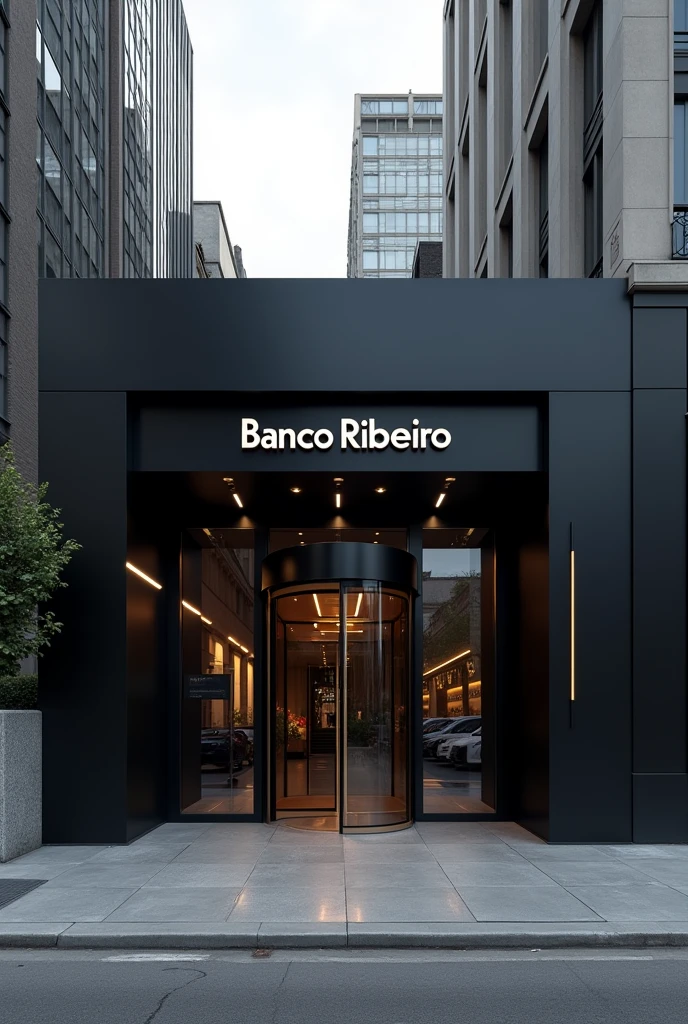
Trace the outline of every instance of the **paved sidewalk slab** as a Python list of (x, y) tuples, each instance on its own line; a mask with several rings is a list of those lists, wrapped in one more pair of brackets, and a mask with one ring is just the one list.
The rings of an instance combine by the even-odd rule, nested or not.
[(688, 946), (688, 846), (550, 846), (513, 823), (424, 823), (406, 832), (365, 836), (320, 835), (288, 828), (226, 823), (164, 825), (126, 847), (45, 847), (0, 868), (0, 877), (46, 880), (46, 884), (0, 909), (0, 946), (134, 949), (411, 947), (512, 948)]

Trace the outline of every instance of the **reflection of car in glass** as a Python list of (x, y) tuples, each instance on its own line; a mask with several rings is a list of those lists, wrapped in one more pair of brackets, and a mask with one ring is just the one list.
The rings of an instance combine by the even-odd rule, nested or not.
[(250, 766), (253, 762), (253, 743), (244, 730), (214, 729), (203, 729), (201, 733), (201, 767), (205, 770), (211, 769), (229, 771), (230, 767), (236, 771), (240, 769), (246, 761)]
[(445, 718), (431, 718), (423, 721), (422, 730), (423, 734), (440, 730), (443, 726), (451, 723), (454, 720), (446, 716)]
[(451, 749), (449, 759), (451, 764), (458, 770), (470, 767), (481, 767), (481, 729), (477, 729), (475, 733), (465, 737), (460, 737), (464, 742), (454, 744)]
[(451, 760), (453, 750), (457, 747), (463, 747), (468, 750), (472, 742), (476, 739), (480, 740), (481, 732), (481, 727), (478, 719), (478, 729), (475, 728), (475, 721), (473, 724), (474, 728), (467, 733), (456, 735), (452, 735), (445, 739), (439, 742), (436, 755), (439, 760)]
[(239, 729), (235, 729), (235, 734), (239, 732), (246, 736), (248, 743), (248, 751), (246, 760), (249, 766), (252, 766), (254, 761), (254, 727), (242, 727)]
[(423, 739), (423, 757), (430, 758), (436, 757), (438, 744), (448, 737), (448, 735), (458, 733), (464, 733), (473, 731), (481, 724), (481, 720), (480, 716), (467, 716), (454, 719), (447, 725), (438, 731), (433, 731), (425, 735)]

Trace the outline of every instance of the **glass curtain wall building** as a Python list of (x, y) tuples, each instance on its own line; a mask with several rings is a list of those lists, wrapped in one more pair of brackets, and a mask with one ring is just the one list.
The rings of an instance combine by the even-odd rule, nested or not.
[(36, 51), (37, 95), (37, 207), (38, 275), (50, 277), (99, 277), (105, 274), (105, 112), (106, 79), (104, 0), (82, 0), (61, 4), (54, 0), (37, 0)]
[(191, 155), (192, 52), (181, 0), (44, 0), (37, 0), (36, 55), (38, 90), (36, 159), (38, 167), (38, 276), (59, 277), (191, 277), (193, 269)]
[(408, 278), (412, 276), (413, 259), (418, 240), (442, 241), (442, 125), (443, 103), (440, 95), (403, 95), (372, 96), (356, 94), (351, 183), (351, 195), (348, 252), (348, 276), (372, 278)]

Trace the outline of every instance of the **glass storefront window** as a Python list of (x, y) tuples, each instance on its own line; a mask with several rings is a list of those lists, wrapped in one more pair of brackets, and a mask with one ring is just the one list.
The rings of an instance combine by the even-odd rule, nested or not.
[(488, 813), (494, 810), (494, 766), (483, 766), (483, 732), (488, 750), (495, 749), (492, 741), (494, 689), (491, 681), (482, 677), (482, 629), (485, 596), (482, 577), (482, 545), (486, 530), (451, 530), (423, 530), (423, 682), (422, 707), (423, 729), (423, 812), (433, 814)]
[(254, 774), (254, 542), (252, 530), (212, 530), (207, 528), (187, 531), (183, 539), (181, 610), (182, 634), (181, 811), (190, 814), (253, 814), (255, 805)]

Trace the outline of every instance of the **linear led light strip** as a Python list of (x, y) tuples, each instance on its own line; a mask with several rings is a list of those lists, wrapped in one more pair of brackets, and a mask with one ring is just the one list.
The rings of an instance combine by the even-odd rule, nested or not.
[(249, 649), (243, 645), (237, 640), (231, 636), (228, 636), (228, 640), (246, 654), (249, 654)]
[(181, 601), (181, 605), (194, 614), (200, 617), (203, 622), (209, 625), (212, 625), (212, 621), (202, 614), (202, 612), (185, 600)]
[(576, 698), (576, 670), (575, 647), (576, 633), (575, 610), (575, 553), (572, 543), (570, 554), (570, 614), (571, 618), (570, 625), (570, 699), (573, 703)]
[(461, 658), (466, 656), (472, 652), (469, 648), (446, 661), (428, 670), (423, 673), (423, 678), (433, 674), (441, 669), (450, 665)]
[(126, 561), (125, 565), (128, 570), (146, 582), (151, 586), (158, 590), (163, 590), (162, 585), (157, 582), (131, 563)]

